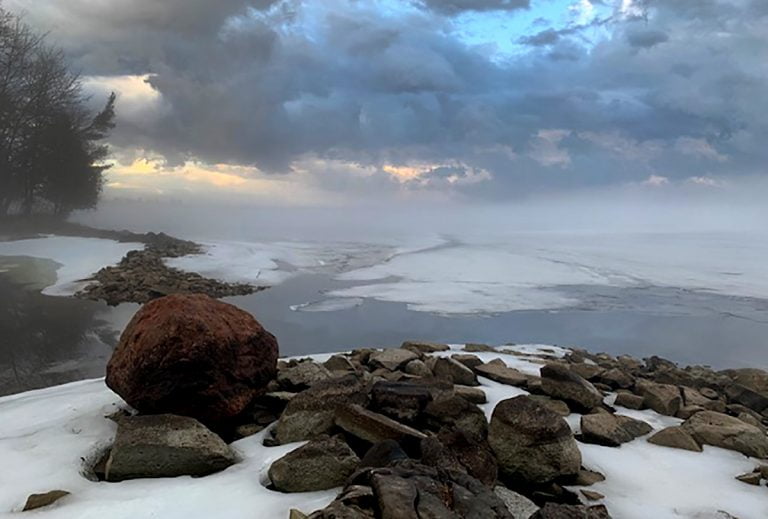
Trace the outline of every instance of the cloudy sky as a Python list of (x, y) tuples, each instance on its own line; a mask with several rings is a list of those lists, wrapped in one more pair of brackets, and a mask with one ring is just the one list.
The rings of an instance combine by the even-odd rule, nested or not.
[(28, 24), (50, 33), (50, 40), (64, 49), (97, 103), (111, 90), (119, 92), (118, 126), (111, 139), (115, 162), (107, 189), (113, 195), (186, 193), (310, 204), (376, 197), (455, 197), (480, 200), (508, 200), (534, 193), (563, 192), (628, 185), (660, 190), (683, 187), (712, 191), (764, 176), (768, 159), (768, 0), (373, 0), (3, 0), (5, 8), (24, 14)]

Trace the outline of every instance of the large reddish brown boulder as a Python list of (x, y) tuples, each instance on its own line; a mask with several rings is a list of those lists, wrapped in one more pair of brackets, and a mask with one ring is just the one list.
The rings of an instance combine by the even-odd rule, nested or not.
[(255, 397), (263, 393), (268, 382), (276, 376), (278, 345), (274, 336), (263, 328), (250, 314), (234, 306), (200, 294), (177, 294), (157, 299), (145, 305), (137, 312), (124, 331), (107, 367), (106, 384), (131, 406), (144, 413), (168, 413), (193, 417), (208, 425), (216, 424), (241, 413)]

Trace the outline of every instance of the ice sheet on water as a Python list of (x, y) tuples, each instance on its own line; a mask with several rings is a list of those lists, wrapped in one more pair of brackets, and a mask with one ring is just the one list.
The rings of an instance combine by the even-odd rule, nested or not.
[(0, 242), (0, 256), (26, 256), (38, 258), (49, 259), (59, 264), (56, 283), (47, 287), (42, 292), (47, 295), (60, 296), (69, 296), (74, 294), (86, 285), (82, 280), (89, 277), (103, 267), (116, 264), (120, 261), (127, 252), (144, 248), (143, 244), (137, 243), (122, 243), (104, 239), (52, 236), (40, 238)]

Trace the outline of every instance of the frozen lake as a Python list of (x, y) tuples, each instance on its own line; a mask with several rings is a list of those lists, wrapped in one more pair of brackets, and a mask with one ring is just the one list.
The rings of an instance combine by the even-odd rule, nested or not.
[[(768, 244), (764, 235), (725, 233), (616, 234), (512, 233), (504, 236), (455, 238), (438, 236), (380, 243), (242, 242), (230, 241), (208, 242), (208, 254), (171, 260), (171, 265), (226, 280), (271, 284), (271, 290), (227, 300), (250, 311), (279, 338), (282, 354), (295, 355), (342, 350), (356, 347), (397, 345), (404, 339), (417, 338), (448, 342), (547, 343), (639, 356), (659, 355), (684, 363), (710, 364), (716, 367), (768, 366), (768, 269), (764, 265)], [(101, 374), (121, 329), (136, 310), (136, 304), (110, 308), (102, 304), (67, 297), (95, 267), (117, 262), (134, 245), (98, 240), (55, 237), (0, 243), (0, 394)]]

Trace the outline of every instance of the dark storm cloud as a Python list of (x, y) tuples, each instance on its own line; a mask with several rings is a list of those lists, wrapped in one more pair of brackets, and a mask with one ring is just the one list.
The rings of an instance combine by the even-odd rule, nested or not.
[[(761, 3), (744, 0), (635, 0), (623, 12), (617, 0), (613, 17), (522, 36), (526, 52), (496, 60), (486, 47), (462, 42), (453, 14), (461, 10), (521, 9), (529, 2), (429, 0), (425, 8), (386, 12), (375, 3), (334, 0), (328, 2), (220, 0), (130, 0), (115, 4), (92, 0), (6, 0), (7, 7), (26, 9), (28, 22), (50, 31), (85, 75), (151, 74), (150, 83), (162, 96), (163, 109), (145, 120), (119, 126), (113, 144), (123, 148), (142, 148), (178, 162), (189, 159), (255, 165), (268, 172), (286, 172), (302, 156), (367, 166), (422, 164), (459, 164), (426, 176), (482, 196), (505, 196), (527, 190), (639, 181), (653, 174), (674, 177), (755, 173), (768, 158), (764, 141), (768, 134), (765, 57), (768, 48), (768, 14)], [(368, 179), (343, 180), (342, 175), (322, 172), (332, 188), (361, 187)], [(388, 176), (376, 174), (370, 178), (375, 191)]]

